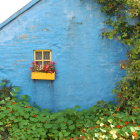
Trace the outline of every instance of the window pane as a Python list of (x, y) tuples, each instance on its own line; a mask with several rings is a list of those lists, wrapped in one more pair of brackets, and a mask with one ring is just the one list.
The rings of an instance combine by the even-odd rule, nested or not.
[(37, 64), (41, 66), (42, 66), (42, 61), (36, 61)]
[(49, 61), (44, 61), (44, 65), (47, 65)]
[(50, 59), (50, 52), (44, 52), (44, 59)]
[(36, 60), (42, 60), (42, 52), (36, 52)]

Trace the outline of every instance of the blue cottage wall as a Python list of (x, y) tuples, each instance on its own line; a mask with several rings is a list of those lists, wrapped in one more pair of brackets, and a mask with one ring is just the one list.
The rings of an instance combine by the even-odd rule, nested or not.
[[(31, 102), (34, 102), (43, 108), (48, 108), (54, 111), (62, 109), (74, 107), (75, 105), (79, 105), (83, 108), (88, 108), (100, 100), (107, 100), (105, 101), (113, 100), (112, 90), (114, 87), (116, 82), (120, 80), (124, 73), (119, 69), (119, 60), (124, 59), (125, 54), (126, 52), (123, 46), (116, 41), (103, 40), (99, 35), (105, 27), (104, 23), (105, 17), (100, 11), (99, 6), (92, 0), (68, 0), (70, 1), (64, 0), (59, 1), (57, 0), (43, 0), (21, 15), (5, 27), (0, 32), (0, 79), (9, 79), (16, 85), (21, 87), (21, 93), (29, 95), (31, 98)], [(52, 58), (57, 64), (57, 75), (56, 80), (52, 82), (48, 81), (31, 80), (29, 67), (33, 59), (33, 51), (38, 49), (51, 49), (53, 54)]]

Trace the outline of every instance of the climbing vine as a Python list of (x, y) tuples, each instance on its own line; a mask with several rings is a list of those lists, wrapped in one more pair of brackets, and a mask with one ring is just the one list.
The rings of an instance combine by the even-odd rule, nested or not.
[(126, 71), (126, 75), (119, 83), (118, 81), (116, 88), (115, 87), (114, 92), (117, 96), (116, 95), (118, 106), (122, 109), (124, 109), (130, 113), (128, 114), (132, 114), (135, 107), (140, 107), (140, 1), (138, 0), (96, 0), (101, 6), (101, 11), (107, 15), (107, 18), (105, 22), (108, 25), (112, 27), (108, 29), (107, 28), (102, 34), (103, 39), (105, 37), (112, 40), (117, 40), (126, 45), (123, 46), (129, 46), (129, 50), (127, 54), (128, 58), (127, 60), (123, 61), (120, 65), (121, 69), (127, 70)]

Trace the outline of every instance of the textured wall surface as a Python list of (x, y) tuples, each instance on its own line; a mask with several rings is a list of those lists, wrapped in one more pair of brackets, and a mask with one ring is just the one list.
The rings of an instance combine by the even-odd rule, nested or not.
[[(115, 86), (115, 82), (119, 81), (124, 74), (125, 73), (119, 69), (119, 60), (124, 59), (126, 51), (124, 47), (115, 40), (114, 41), (104, 40), (99, 36), (101, 32), (105, 27), (104, 23), (105, 17), (100, 11), (99, 6), (92, 0), (53, 0), (43, 0), (21, 15), (5, 27), (0, 32), (0, 79), (9, 79), (16, 85), (21, 87), (21, 94), (28, 94), (31, 98), (31, 102), (34, 102), (43, 108), (48, 108), (55, 111), (61, 109), (70, 108), (79, 105), (83, 108), (91, 107), (94, 104), (99, 100), (107, 100), (105, 101), (113, 100), (112, 90)], [(33, 59), (33, 51), (38, 49), (51, 49), (53, 55), (52, 59), (57, 63), (57, 75), (56, 80), (52, 82), (48, 81), (31, 80), (29, 67)]]

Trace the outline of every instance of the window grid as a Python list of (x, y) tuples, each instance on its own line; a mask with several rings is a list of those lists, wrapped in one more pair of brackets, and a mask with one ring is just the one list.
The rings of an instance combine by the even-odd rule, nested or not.
[[(34, 61), (39, 62), (43, 63), (42, 64), (41, 67), (43, 67), (45, 62), (49, 62), (52, 61), (52, 51), (50, 50), (34, 50)], [(36, 54), (37, 52), (41, 52), (42, 54), (42, 58), (39, 60), (36, 59), (37, 55)], [(49, 59), (44, 59), (44, 52), (49, 52)]]

